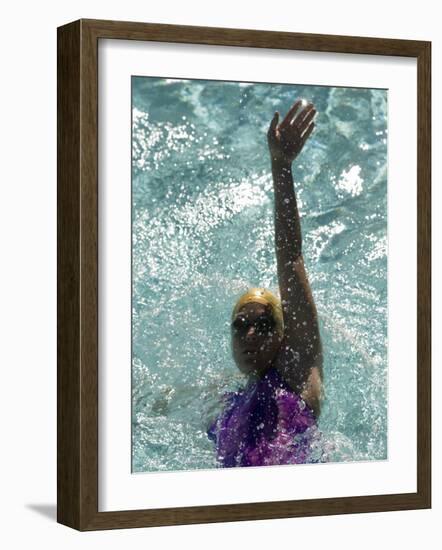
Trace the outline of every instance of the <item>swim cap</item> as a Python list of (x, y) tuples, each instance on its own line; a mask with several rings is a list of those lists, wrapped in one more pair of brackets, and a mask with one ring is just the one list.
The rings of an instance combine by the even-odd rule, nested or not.
[(284, 328), (282, 308), (281, 302), (279, 298), (269, 290), (262, 288), (251, 288), (239, 298), (232, 312), (232, 320), (241, 308), (248, 303), (258, 303), (270, 306), (274, 320), (275, 320), (278, 332), (283, 335)]

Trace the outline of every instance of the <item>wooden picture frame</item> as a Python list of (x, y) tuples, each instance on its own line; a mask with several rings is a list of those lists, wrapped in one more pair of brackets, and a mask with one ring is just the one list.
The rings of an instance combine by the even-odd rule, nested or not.
[[(431, 330), (430, 230), (431, 138), (431, 46), (430, 42), (235, 29), (92, 20), (80, 20), (58, 28), (58, 219), (58, 395), (57, 514), (58, 522), (82, 531), (91, 530), (338, 514), (431, 508)], [(417, 356), (417, 493), (412, 493), (301, 500), (104, 512), (98, 512), (98, 188), (98, 43), (99, 39), (132, 40), (243, 47), (408, 57), (416, 58), (418, 75), (417, 210), (418, 221), (417, 250), (418, 281)]]

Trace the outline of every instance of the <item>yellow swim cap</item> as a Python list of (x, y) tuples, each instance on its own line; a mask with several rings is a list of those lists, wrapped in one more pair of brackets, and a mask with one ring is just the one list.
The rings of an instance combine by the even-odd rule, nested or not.
[(278, 331), (282, 335), (284, 331), (283, 315), (281, 302), (279, 298), (269, 290), (262, 288), (251, 288), (239, 298), (232, 312), (232, 320), (243, 306), (248, 303), (258, 303), (270, 306)]

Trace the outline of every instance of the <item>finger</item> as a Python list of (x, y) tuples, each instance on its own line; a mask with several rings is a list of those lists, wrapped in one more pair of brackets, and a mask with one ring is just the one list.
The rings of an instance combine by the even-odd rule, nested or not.
[(284, 128), (290, 125), (291, 122), (302, 103), (302, 100), (297, 100), (292, 106), (289, 110), (284, 119), (281, 123), (280, 128)]
[(312, 108), (306, 115), (302, 120), (299, 125), (299, 129), (301, 134), (303, 133), (308, 126), (313, 120), (317, 112), (316, 109)]
[(280, 112), (276, 111), (272, 119), (268, 132), (268, 134), (272, 136), (275, 134), (279, 119), (279, 113)]
[(314, 112), (313, 117), (316, 112), (312, 103), (309, 103), (298, 115), (293, 121), (293, 126), (295, 126), (300, 129), (305, 125), (305, 123), (306, 119), (311, 115), (312, 111)]
[(310, 124), (304, 132), (301, 137), (302, 142), (303, 146), (304, 144), (313, 131), (315, 127), (315, 126), (314, 122), (311, 122)]

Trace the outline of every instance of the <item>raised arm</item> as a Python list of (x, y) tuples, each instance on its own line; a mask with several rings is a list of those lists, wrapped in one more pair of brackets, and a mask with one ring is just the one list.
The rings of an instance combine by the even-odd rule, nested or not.
[(292, 162), (297, 157), (314, 128), (313, 120), (316, 112), (312, 104), (305, 105), (299, 100), (294, 103), (281, 123), (279, 124), (279, 113), (275, 113), (268, 132), (268, 141), (270, 153), (274, 187), (275, 213), (275, 240), (279, 286), (283, 308), (284, 328), (284, 338), (276, 365), (282, 376), (295, 392), (300, 394), (319, 416), (322, 390), (322, 350), (316, 309), (303, 261), (301, 227), (292, 174)]

